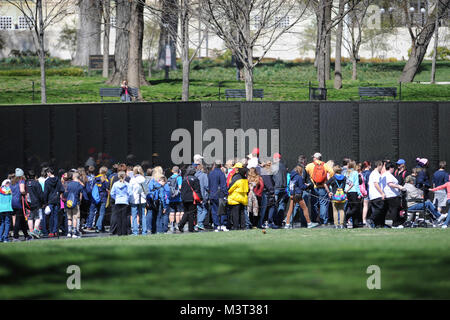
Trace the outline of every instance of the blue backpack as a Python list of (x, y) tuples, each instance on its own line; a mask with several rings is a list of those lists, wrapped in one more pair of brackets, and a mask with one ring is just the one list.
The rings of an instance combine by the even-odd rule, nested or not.
[(69, 192), (67, 197), (65, 206), (70, 209), (76, 207), (78, 203), (77, 198), (73, 192)]
[(92, 198), (95, 204), (101, 203), (100, 202), (101, 200), (99, 192), (99, 189), (96, 183), (94, 183), (92, 189), (92, 193), (91, 191)]

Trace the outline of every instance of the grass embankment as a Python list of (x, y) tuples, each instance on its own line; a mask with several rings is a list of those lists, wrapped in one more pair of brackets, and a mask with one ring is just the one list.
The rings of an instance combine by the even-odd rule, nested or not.
[[(312, 81), (312, 86), (317, 86), (315, 67), (310, 63), (290, 63), (277, 62), (258, 65), (254, 72), (255, 87), (264, 89), (264, 101), (296, 101), (309, 99), (308, 81)], [(62, 64), (49, 69), (49, 75), (47, 79), (47, 102), (53, 103), (100, 102), (99, 87), (106, 87), (105, 80), (99, 74), (89, 77), (83, 69), (75, 68)], [(358, 65), (358, 81), (351, 81), (351, 64), (343, 64), (343, 87), (340, 91), (333, 88), (333, 80), (327, 82), (328, 94), (328, 100), (346, 101), (351, 100), (359, 100), (358, 91), (358, 86), (394, 86), (399, 88), (398, 81), (405, 62), (394, 62), (390, 63), (362, 63)], [(244, 83), (235, 81), (235, 68), (222, 66), (212, 63), (194, 63), (192, 67), (190, 86), (190, 100), (195, 101), (219, 100), (219, 82), (221, 82), (221, 100), (224, 100), (224, 88), (244, 88)], [(25, 70), (16, 65), (6, 70), (7, 66), (3, 65), (0, 69), (0, 104), (29, 104), (33, 103), (32, 82), (35, 82), (35, 92), (34, 103), (40, 103), (40, 78), (38, 68)], [(152, 77), (149, 81), (150, 85), (141, 87), (144, 100), (153, 102), (162, 101), (181, 101), (181, 69), (175, 71), (171, 71), (169, 80), (164, 80), (164, 72), (153, 72)], [(409, 101), (421, 101), (450, 100), (450, 85), (436, 85), (416, 83), (402, 84), (402, 100)], [(436, 77), (436, 81), (441, 82), (450, 81), (450, 61), (438, 62)], [(430, 80), (431, 63), (426, 61), (422, 65), (414, 81), (425, 82)]]

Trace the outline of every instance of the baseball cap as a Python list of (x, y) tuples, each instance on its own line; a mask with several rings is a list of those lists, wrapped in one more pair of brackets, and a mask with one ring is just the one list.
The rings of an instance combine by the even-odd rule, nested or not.
[(317, 152), (311, 157), (316, 158), (322, 158), (322, 157), (321, 153)]
[(404, 159), (399, 159), (396, 163), (399, 165), (405, 164), (406, 163)]
[(252, 150), (252, 154), (256, 154), (259, 155), (260, 151), (259, 152), (259, 148), (255, 148)]
[(281, 159), (281, 154), (279, 153), (275, 153), (273, 156), (274, 159)]
[(217, 165), (222, 165), (222, 161), (220, 159), (216, 159), (214, 163)]
[(194, 163), (199, 164), (201, 163), (201, 159), (204, 159), (204, 157), (203, 157), (199, 154), (195, 154), (193, 158), (194, 159)]
[(232, 167), (235, 168), (243, 168), (243, 164), (239, 162), (237, 163)]

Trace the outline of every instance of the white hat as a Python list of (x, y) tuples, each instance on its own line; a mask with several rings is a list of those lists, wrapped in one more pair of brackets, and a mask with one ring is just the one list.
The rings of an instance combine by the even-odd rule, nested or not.
[(6, 185), (7, 183), (11, 183), (12, 182), (8, 179), (6, 179), (2, 182), (1, 187), (2, 187)]
[(194, 163), (197, 164), (201, 164), (201, 160), (205, 158), (203, 157), (199, 154), (195, 154), (193, 158), (194, 159)]
[(313, 158), (317, 158), (318, 159), (322, 158), (322, 157), (321, 153), (317, 152), (313, 155)]

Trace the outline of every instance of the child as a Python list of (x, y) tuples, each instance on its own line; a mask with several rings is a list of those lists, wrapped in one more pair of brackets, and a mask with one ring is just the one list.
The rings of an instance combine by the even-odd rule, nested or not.
[(127, 214), (129, 206), (129, 200), (132, 194), (131, 188), (128, 182), (125, 181), (126, 177), (125, 171), (120, 171), (118, 174), (119, 181), (113, 184), (110, 194), (111, 198), (114, 199), (114, 204), (113, 208), (114, 214), (117, 218), (117, 234), (120, 236), (127, 235), (128, 231)]
[(12, 206), (12, 195), (10, 187), (10, 180), (7, 179), (2, 182), (0, 190), (0, 242), (10, 242), (8, 238), (9, 231), (10, 227), (10, 217), (13, 211)]
[(156, 208), (157, 212), (156, 227), (156, 233), (165, 233), (168, 231), (169, 217), (168, 212), (169, 204), (170, 188), (167, 183), (167, 179), (164, 175), (158, 179), (157, 183), (159, 186), (155, 184), (156, 192), (156, 196), (154, 200), (154, 204)]
[[(69, 180), (68, 180), (66, 188), (66, 192), (64, 194), (65, 203), (64, 204), (67, 215), (68, 225), (68, 231), (67, 238), (77, 238), (81, 237), (81, 236), (77, 229), (78, 221), (80, 218), (80, 204), (83, 195), (86, 199), (88, 197), (85, 191), (84, 187), (78, 180), (79, 174), (75, 173), (71, 174), (69, 171), (68, 176)], [(72, 178), (72, 180), (69, 179)]]
[(345, 214), (344, 209), (347, 199), (345, 190), (347, 181), (345, 176), (341, 174), (343, 169), (338, 165), (333, 168), (335, 175), (325, 184), (325, 188), (329, 196), (332, 201), (333, 207), (333, 218), (336, 229), (344, 229)]

